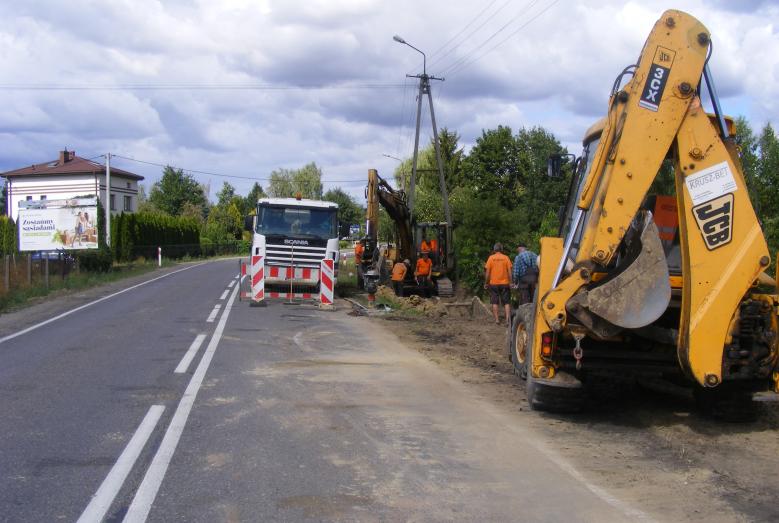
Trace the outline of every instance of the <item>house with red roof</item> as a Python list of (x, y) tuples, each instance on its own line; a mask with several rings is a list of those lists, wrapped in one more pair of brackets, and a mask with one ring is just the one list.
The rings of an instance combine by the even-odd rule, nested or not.
[(111, 166), (111, 177), (110, 205), (106, 205), (106, 170), (104, 165), (89, 159), (78, 157), (74, 151), (60, 151), (57, 160), (36, 164), (0, 174), (7, 182), (7, 214), (15, 220), (18, 218), (19, 202), (24, 201), (69, 199), (75, 197), (98, 196), (105, 207), (110, 209), (113, 213), (137, 211), (138, 201), (138, 182), (144, 179), (142, 176)]

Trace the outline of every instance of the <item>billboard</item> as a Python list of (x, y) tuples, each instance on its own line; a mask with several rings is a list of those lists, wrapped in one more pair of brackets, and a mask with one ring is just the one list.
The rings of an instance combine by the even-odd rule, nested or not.
[(20, 251), (40, 251), (94, 249), (98, 249), (97, 230), (97, 200), (93, 198), (77, 198), (79, 199), (57, 200), (27, 201), (20, 202), (18, 225)]

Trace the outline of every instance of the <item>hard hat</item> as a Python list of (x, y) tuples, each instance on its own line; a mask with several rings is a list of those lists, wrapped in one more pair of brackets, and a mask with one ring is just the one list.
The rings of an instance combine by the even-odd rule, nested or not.
[(408, 265), (412, 264), (411, 263), (409, 259), (405, 259), (403, 262), (404, 264)]

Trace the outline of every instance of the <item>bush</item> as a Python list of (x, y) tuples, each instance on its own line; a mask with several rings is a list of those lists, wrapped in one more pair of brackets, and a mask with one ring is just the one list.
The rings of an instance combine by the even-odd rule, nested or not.
[(111, 251), (106, 248), (102, 248), (104, 249), (76, 251), (75, 255), (78, 261), (80, 269), (89, 272), (107, 272), (111, 270), (113, 260)]

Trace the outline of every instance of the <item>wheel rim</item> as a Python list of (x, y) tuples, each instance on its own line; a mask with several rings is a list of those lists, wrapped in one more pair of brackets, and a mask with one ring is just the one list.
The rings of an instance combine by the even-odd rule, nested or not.
[(517, 362), (516, 362), (519, 367), (524, 366), (526, 357), (526, 353), (528, 336), (527, 332), (524, 327), (524, 324), (520, 324), (517, 329), (517, 333), (515, 339), (515, 345), (514, 349), (516, 357)]

